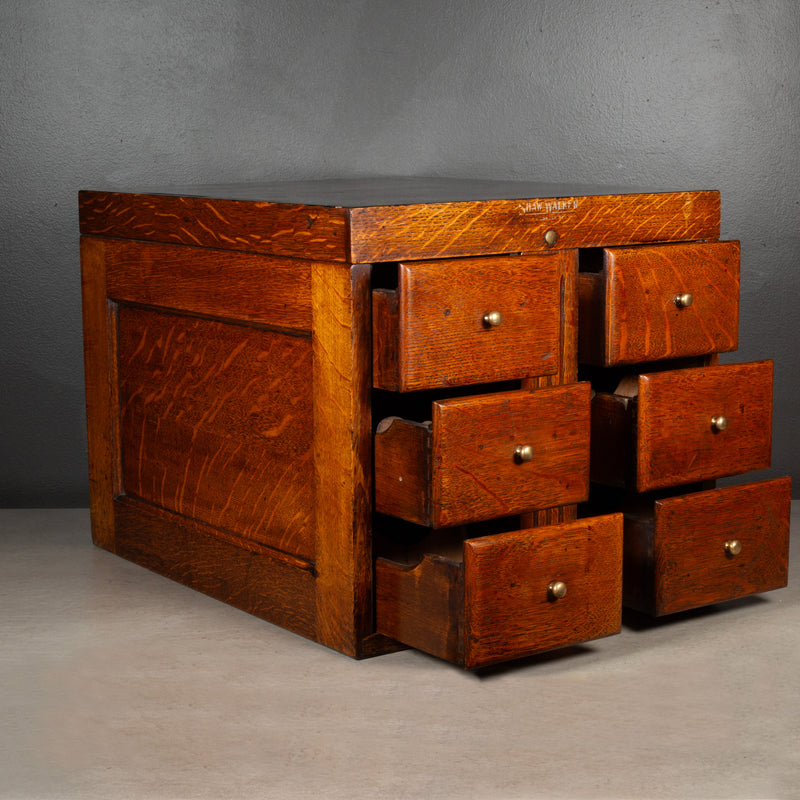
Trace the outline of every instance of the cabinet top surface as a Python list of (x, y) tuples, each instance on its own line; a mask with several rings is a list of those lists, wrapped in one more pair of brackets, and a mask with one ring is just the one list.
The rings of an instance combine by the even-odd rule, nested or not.
[(671, 190), (659, 190), (623, 187), (513, 180), (491, 180), (436, 177), (373, 177), (363, 178), (333, 179), (147, 187), (119, 190), (126, 194), (173, 196), (264, 203), (274, 203), (350, 209), (389, 206), (510, 200), (526, 200), (649, 194), (676, 194)]
[(471, 179), (393, 177), (192, 186), (152, 187), (122, 191), (84, 191), (80, 193), (80, 225), (83, 234), (256, 252), (272, 255), (354, 263), (533, 252), (660, 241), (683, 241), (713, 238), (719, 236), (720, 193), (712, 190), (658, 191), (519, 181), (495, 181)]

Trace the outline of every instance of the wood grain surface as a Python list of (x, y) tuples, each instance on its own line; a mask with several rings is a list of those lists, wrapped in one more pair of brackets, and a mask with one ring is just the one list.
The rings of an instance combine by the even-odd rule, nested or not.
[(115, 552), (121, 556), (226, 603), (310, 638), (315, 636), (314, 574), (311, 564), (237, 537), (221, 535), (218, 530), (127, 496), (113, 502), (117, 532)]
[(311, 333), (311, 261), (272, 257), (215, 249), (109, 239), (105, 243), (106, 252), (108, 295), (114, 300), (267, 325), (277, 328)]
[(313, 475), (316, 507), (317, 637), (324, 644), (354, 656), (363, 655), (362, 642), (374, 631), (371, 538), (372, 484), (371, 369), (371, 305), (369, 268), (317, 263), (312, 268), (313, 338), (313, 437), (315, 453)]
[[(432, 496), (432, 526), (440, 527), (583, 501), (588, 496), (590, 387), (582, 383), (560, 387), (460, 398), (433, 403)], [(518, 463), (514, 458), (515, 447), (531, 445), (535, 456), (530, 462)]]
[(378, 558), (375, 569), (377, 629), (380, 633), (428, 653), (455, 663), (463, 663), (463, 627), (464, 605), (463, 571), (461, 563), (435, 554), (425, 556), (417, 565), (409, 566)]
[[(379, 293), (377, 308), (373, 384), (378, 388), (407, 391), (447, 386), (480, 383), (556, 373), (559, 367), (560, 276), (558, 255), (448, 260), (400, 264), (397, 317), (391, 315), (391, 298), (384, 302)], [(499, 311), (503, 320), (496, 328), (483, 323), (484, 314)], [(384, 333), (393, 318), (397, 321), (396, 333)], [(394, 358), (381, 352), (386, 346), (397, 350)]]
[[(581, 274), (581, 303), (581, 361), (608, 366), (683, 357), (735, 350), (738, 346), (739, 242), (696, 242), (692, 243), (606, 249), (603, 272)], [(693, 300), (689, 307), (679, 307), (675, 301), (676, 296), (691, 293)]]
[[(381, 204), (380, 191), (372, 201), (369, 189), (350, 194), (339, 206), (332, 191), (292, 192), (291, 183), (249, 187), (196, 187), (140, 193), (85, 191), (80, 193), (81, 233), (113, 237), (184, 244), (304, 258), (359, 263), (546, 251), (545, 232), (554, 229), (558, 235), (557, 249), (633, 244), (639, 242), (711, 239), (719, 237), (720, 199), (718, 191), (616, 193), (582, 187), (530, 185), (531, 193), (520, 198), (519, 186), (508, 185), (509, 199), (502, 199), (478, 185), (466, 190), (459, 188), (451, 196), (464, 198), (454, 202), (425, 202), (429, 195), (425, 179), (404, 184), (404, 200), (396, 204)], [(304, 197), (303, 202), (279, 202), (286, 197)]]
[(314, 558), (313, 471), (311, 397), (312, 348), (309, 339), (248, 327), (124, 306), (119, 314), (120, 411), (125, 492), (182, 515), (310, 560)]
[(660, 241), (711, 239), (719, 237), (719, 193), (702, 191), (656, 194), (598, 195), (448, 203), (434, 203), (358, 208), (350, 210), (350, 259), (356, 263), (507, 253), (535, 253), (549, 249), (543, 236), (550, 229), (558, 234), (557, 249), (570, 249)]
[(379, 423), (374, 441), (375, 511), (404, 519), (425, 527), (431, 525), (432, 434), (430, 425), (397, 418), (389, 418)]
[[(622, 514), (616, 514), (528, 530), (515, 531), (465, 540), (461, 558), (455, 559), (430, 552), (418, 563), (410, 566), (379, 558), (376, 566), (377, 620), (380, 631), (414, 647), (471, 669), (617, 633), (621, 624), (622, 570)], [(557, 579), (567, 583), (567, 596), (557, 601), (549, 596), (548, 585)]]
[[(639, 376), (636, 420), (637, 464), (636, 488), (640, 492), (703, 480), (717, 478), (769, 467), (771, 459), (772, 405), (772, 361), (755, 362), (644, 374)], [(712, 428), (711, 419), (722, 414), (728, 421), (727, 430), (717, 432)]]
[(190, 196), (82, 191), (79, 196), (80, 228), (82, 233), (118, 238), (181, 244), (310, 259), (343, 260), (347, 250), (347, 219), (345, 210), (305, 205), (238, 201)]
[[(624, 570), (625, 604), (657, 616), (695, 608), (782, 587), (787, 584), (791, 482), (788, 477), (740, 485), (657, 500), (648, 515), (633, 515), (625, 519), (625, 559)], [(724, 542), (738, 539), (742, 551), (736, 555), (728, 555)]]
[(120, 491), (120, 453), (118, 421), (116, 342), (116, 305), (108, 302), (106, 287), (106, 241), (91, 237), (82, 237), (80, 242), (86, 411), (87, 421), (90, 504), (93, 543), (110, 550), (114, 549), (115, 525), (113, 499)]
[[(622, 573), (622, 514), (578, 520), (549, 527), (469, 540), (464, 545), (465, 597), (465, 666), (472, 668), (618, 633), (621, 625)], [(551, 581), (563, 581), (567, 587), (567, 595), (559, 600), (550, 599), (547, 587)]]

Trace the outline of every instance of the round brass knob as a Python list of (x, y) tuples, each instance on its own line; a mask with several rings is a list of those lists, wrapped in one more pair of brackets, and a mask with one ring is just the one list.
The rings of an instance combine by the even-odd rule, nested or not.
[(484, 324), (489, 327), (498, 327), (502, 322), (502, 314), (498, 311), (491, 311), (484, 314), (482, 319)]
[(693, 295), (690, 293), (681, 293), (683, 294), (678, 294), (674, 297), (674, 301), (675, 305), (679, 308), (687, 308), (691, 306), (693, 302)]
[(729, 556), (735, 556), (739, 554), (742, 550), (742, 546), (741, 541), (736, 539), (725, 541), (724, 545), (725, 551)]
[(564, 598), (567, 593), (567, 585), (562, 581), (552, 581), (548, 586), (548, 594), (551, 600), (558, 600)]
[(515, 448), (514, 453), (514, 458), (517, 463), (529, 462), (533, 459), (534, 453), (533, 447), (530, 445), (520, 445)]
[(711, 426), (714, 431), (719, 432), (726, 430), (728, 426), (728, 421), (726, 417), (722, 415), (715, 415), (711, 420)]
[(551, 247), (557, 243), (559, 237), (557, 231), (553, 229), (548, 229), (544, 234), (544, 238), (545, 244), (549, 247)]

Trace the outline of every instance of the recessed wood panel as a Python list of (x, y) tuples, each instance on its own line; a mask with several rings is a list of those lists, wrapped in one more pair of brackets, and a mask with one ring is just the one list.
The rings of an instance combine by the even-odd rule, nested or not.
[(311, 341), (258, 329), (122, 306), (119, 313), (120, 414), (124, 492), (209, 525), (308, 559), (314, 557), (311, 391)]

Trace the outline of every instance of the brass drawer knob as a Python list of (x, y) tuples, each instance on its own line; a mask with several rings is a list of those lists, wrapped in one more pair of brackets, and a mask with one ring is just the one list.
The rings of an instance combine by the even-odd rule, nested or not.
[(534, 451), (532, 445), (520, 445), (515, 448), (514, 453), (514, 460), (518, 463), (522, 463), (531, 461), (534, 455)]
[(498, 327), (502, 322), (502, 314), (498, 311), (491, 311), (484, 314), (482, 319), (484, 324), (488, 327)]
[(548, 586), (548, 595), (551, 600), (556, 600), (563, 599), (567, 593), (567, 585), (562, 581), (552, 581)]
[(544, 238), (545, 244), (549, 247), (551, 247), (557, 243), (559, 237), (557, 231), (553, 229), (548, 229), (544, 234)]
[(725, 542), (724, 546), (726, 554), (730, 556), (735, 556), (739, 554), (742, 549), (742, 545), (740, 540), (736, 539), (732, 539)]
[(691, 306), (693, 302), (693, 295), (690, 293), (683, 293), (677, 294), (674, 298), (674, 304), (679, 308), (687, 308)]
[(716, 415), (711, 419), (711, 423), (712, 429), (716, 432), (721, 432), (727, 429), (728, 425), (728, 419), (723, 415)]

